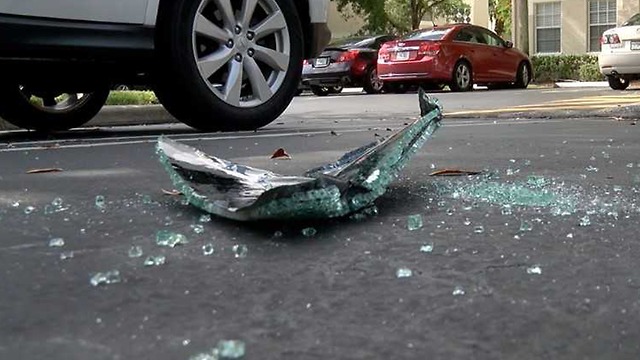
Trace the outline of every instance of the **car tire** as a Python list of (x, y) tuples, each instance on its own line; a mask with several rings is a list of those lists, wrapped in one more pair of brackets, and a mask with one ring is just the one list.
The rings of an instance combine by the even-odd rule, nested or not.
[(514, 84), (515, 88), (520, 89), (526, 89), (531, 81), (531, 68), (529, 64), (523, 61), (519, 66), (516, 76), (516, 80)]
[(330, 87), (320, 86), (312, 86), (310, 87), (313, 94), (317, 96), (326, 96), (332, 93), (332, 91)]
[(368, 69), (363, 82), (363, 88), (366, 93), (371, 94), (379, 94), (383, 91), (384, 87), (384, 83), (378, 76), (377, 67), (372, 67)]
[(624, 78), (612, 76), (607, 76), (607, 79), (610, 87), (614, 90), (624, 90), (628, 88), (630, 84), (629, 80)]
[(451, 90), (455, 92), (462, 92), (471, 91), (473, 88), (473, 75), (471, 65), (466, 61), (463, 60), (456, 63), (452, 76), (452, 80), (450, 84)]
[[(302, 67), (304, 46), (301, 23), (293, 0), (265, 0), (258, 2), (243, 0), (241, 5), (229, 2), (213, 2), (205, 0), (177, 0), (164, 2), (158, 18), (156, 44), (159, 64), (154, 74), (154, 89), (160, 101), (172, 115), (188, 125), (202, 131), (224, 131), (253, 130), (271, 123), (287, 108), (298, 90)], [(256, 4), (254, 9), (245, 8), (247, 4)]]
[(51, 93), (34, 95), (26, 88), (16, 83), (8, 82), (0, 84), (0, 117), (18, 127), (26, 129), (44, 132), (65, 131), (82, 125), (93, 119), (105, 104), (110, 92), (110, 85), (102, 86), (90, 93), (76, 94)]

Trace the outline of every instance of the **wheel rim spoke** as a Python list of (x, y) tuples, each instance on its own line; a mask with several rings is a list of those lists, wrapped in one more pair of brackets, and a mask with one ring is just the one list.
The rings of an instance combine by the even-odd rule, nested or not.
[(271, 67), (271, 68), (276, 70), (283, 71), (287, 70), (289, 63), (289, 58), (286, 54), (264, 47), (260, 46), (256, 46), (255, 51), (255, 58)]
[(250, 20), (252, 19), (258, 0), (245, 0), (243, 3), (243, 7), (242, 7), (240, 24), (241, 24), (243, 28), (248, 28), (250, 24)]
[(286, 28), (286, 21), (284, 15), (279, 11), (277, 11), (264, 20), (259, 24), (252, 29), (256, 36), (256, 40), (260, 39), (275, 32), (282, 30)]
[(244, 62), (244, 69), (246, 72), (255, 96), (260, 100), (264, 101), (270, 98), (273, 94), (271, 89), (265, 79), (257, 63), (251, 58), (247, 58)]
[(224, 49), (216, 52), (212, 54), (202, 58), (198, 60), (198, 67), (203, 77), (208, 79), (210, 77), (219, 70), (233, 58), (234, 53), (229, 49)]
[(243, 72), (243, 64), (239, 62), (235, 61), (231, 64), (228, 76), (225, 86), (225, 98), (226, 102), (230, 104), (235, 106), (239, 106), (242, 88)]
[(223, 21), (225, 25), (228, 29), (233, 29), (236, 25), (236, 21), (233, 8), (230, 0), (214, 0), (215, 3), (220, 11), (221, 16)]
[(219, 42), (225, 42), (232, 37), (228, 32), (222, 29), (213, 23), (201, 14), (198, 14), (197, 16), (195, 29), (196, 33), (215, 40)]

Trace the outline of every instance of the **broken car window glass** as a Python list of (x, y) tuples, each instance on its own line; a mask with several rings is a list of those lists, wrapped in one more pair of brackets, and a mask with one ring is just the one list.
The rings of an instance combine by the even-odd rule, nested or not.
[(160, 160), (175, 186), (190, 204), (212, 214), (227, 218), (243, 221), (275, 219), (328, 218), (344, 216), (372, 206), (375, 200), (381, 196), (411, 158), (440, 126), (442, 117), (442, 109), (437, 100), (430, 98), (421, 90), (419, 94), (421, 118), (391, 136), (349, 152), (335, 162), (308, 171), (302, 176), (285, 176), (235, 163), (206, 154), (196, 149), (166, 138), (159, 138), (157, 150)]

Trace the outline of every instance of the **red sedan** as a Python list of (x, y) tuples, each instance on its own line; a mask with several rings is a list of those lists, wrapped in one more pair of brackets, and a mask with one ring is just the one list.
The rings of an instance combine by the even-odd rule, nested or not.
[(381, 80), (392, 85), (416, 83), (433, 87), (439, 87), (446, 84), (454, 91), (471, 91), (474, 84), (485, 85), (494, 88), (513, 86), (526, 89), (532, 77), (532, 67), (527, 55), (514, 48), (512, 43), (504, 40), (488, 29), (470, 24), (454, 24), (416, 31), (399, 40), (385, 43), (380, 49), (378, 59), (378, 74)]

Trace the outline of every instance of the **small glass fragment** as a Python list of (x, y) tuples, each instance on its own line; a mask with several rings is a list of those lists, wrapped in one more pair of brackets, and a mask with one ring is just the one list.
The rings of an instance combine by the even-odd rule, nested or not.
[(453, 291), (452, 294), (454, 296), (461, 296), (465, 295), (466, 292), (465, 291), (461, 286), (456, 286)]
[(24, 213), (25, 215), (29, 215), (35, 211), (35, 207), (32, 206), (28, 206), (24, 208)]
[(186, 236), (182, 234), (173, 232), (166, 230), (159, 230), (156, 235), (156, 244), (160, 246), (173, 247), (180, 245), (188, 244), (188, 240)]
[(128, 253), (128, 257), (131, 258), (138, 258), (143, 256), (143, 249), (139, 246), (133, 246), (129, 249)]
[(538, 275), (542, 274), (542, 270), (540, 266), (538, 265), (533, 265), (535, 266), (528, 267), (526, 270), (527, 274), (533, 274)]
[(626, 166), (628, 168), (632, 168), (634, 167), (634, 163), (627, 163)]
[(166, 261), (166, 257), (162, 255), (158, 255), (160, 256), (149, 256), (145, 259), (144, 264), (144, 266), (159, 266), (164, 265)]
[(483, 232), (485, 231), (483, 226), (481, 225), (479, 225), (474, 227), (474, 233), (479, 234), (485, 233)]
[(50, 215), (56, 212), (54, 206), (47, 204), (44, 208), (44, 214), (46, 215)]
[(545, 177), (532, 175), (528, 177), (527, 183), (532, 186), (537, 187), (543, 187), (547, 184), (547, 180), (544, 178)]
[(413, 274), (412, 270), (408, 268), (398, 268), (396, 271), (396, 277), (399, 278), (407, 278), (412, 276)]
[(98, 273), (91, 277), (90, 282), (92, 286), (108, 285), (111, 284), (119, 283), (122, 281), (119, 270), (113, 270), (106, 272), (102, 273)]
[(244, 258), (247, 256), (248, 252), (248, 247), (245, 245), (239, 244), (237, 244), (232, 247), (232, 250), (234, 253), (235, 258)]
[(192, 231), (197, 234), (203, 234), (205, 230), (204, 226), (199, 224), (192, 224), (191, 227)]
[(502, 215), (512, 215), (512, 209), (511, 205), (505, 204), (504, 206), (503, 204), (501, 211)]
[(16, 208), (20, 207), (20, 203), (19, 201), (16, 201), (12, 202), (11, 206), (14, 208)]
[(431, 243), (427, 244), (425, 244), (421, 246), (420, 251), (421, 252), (425, 253), (429, 253), (433, 252), (434, 248), (434, 245)]
[(213, 255), (215, 251), (214, 245), (210, 243), (209, 243), (202, 246), (202, 250), (204, 255), (207, 256)]
[(585, 170), (588, 172), (598, 172), (599, 170), (598, 168), (590, 165), (591, 166), (588, 166)]
[(64, 239), (60, 238), (54, 238), (49, 240), (49, 247), (62, 247), (66, 244), (65, 243)]
[(58, 197), (57, 197), (52, 200), (51, 205), (53, 205), (55, 207), (61, 207), (63, 203), (63, 202), (62, 198)]
[(570, 233), (566, 235), (566, 238), (570, 238), (570, 239), (574, 237), (573, 233)]
[(302, 234), (306, 237), (312, 237), (316, 235), (317, 234), (317, 230), (316, 229), (312, 227), (307, 227), (309, 228), (305, 228), (302, 230)]
[(95, 204), (96, 208), (100, 210), (104, 210), (106, 205), (105, 202), (105, 197), (102, 195), (97, 195), (95, 198)]
[(533, 227), (531, 223), (525, 220), (521, 220), (521, 223), (519, 231), (524, 232), (532, 231)]
[(412, 215), (408, 216), (407, 221), (407, 227), (409, 231), (414, 231), (419, 229), (423, 227), (423, 220), (421, 215), (419, 214), (414, 214), (416, 215)]
[(199, 217), (199, 222), (204, 223), (206, 223), (211, 222), (212, 218), (211, 219), (211, 215), (207, 214), (204, 214)]
[(471, 223), (470, 219), (466, 218), (465, 219), (463, 223), (466, 227), (467, 226), (471, 225), (472, 221)]
[(60, 260), (66, 260), (70, 259), (74, 257), (74, 252), (72, 251), (68, 251), (70, 252), (64, 252), (60, 253)]
[(585, 217), (580, 218), (579, 225), (579, 226), (583, 227), (590, 226), (591, 224), (590, 217), (587, 215), (583, 216)]
[(223, 340), (218, 343), (217, 350), (220, 360), (235, 359), (240, 359), (245, 356), (245, 343), (241, 341), (237, 340)]

